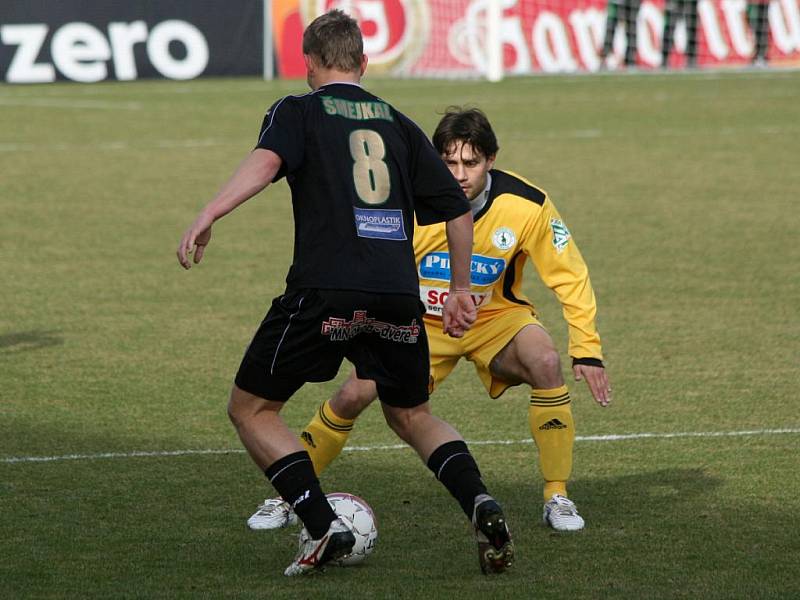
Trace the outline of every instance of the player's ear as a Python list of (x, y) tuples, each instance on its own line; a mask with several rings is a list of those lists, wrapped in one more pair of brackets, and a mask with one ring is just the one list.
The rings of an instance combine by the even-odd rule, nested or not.
[(368, 60), (367, 54), (363, 54), (362, 56), (360, 70), (360, 76), (363, 76), (367, 68)]
[(496, 154), (494, 154), (487, 157), (487, 170), (489, 170), (493, 168), (496, 158)]

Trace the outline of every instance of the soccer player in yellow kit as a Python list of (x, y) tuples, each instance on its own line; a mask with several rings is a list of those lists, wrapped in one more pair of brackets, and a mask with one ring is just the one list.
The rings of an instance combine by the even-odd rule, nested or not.
[[(471, 294), (478, 308), (477, 322), (459, 339), (443, 334), (441, 314), (450, 286), (449, 257), (444, 225), (438, 224), (414, 228), (414, 247), (420, 281), (420, 297), (426, 308), (424, 320), (429, 339), (431, 372), (430, 385), (433, 390), (445, 379), (462, 357), (472, 362), (490, 397), (497, 398), (509, 387), (523, 383), (531, 386), (528, 422), (539, 453), (540, 470), (544, 479), (543, 522), (559, 531), (581, 530), (585, 524), (572, 501), (568, 499), (566, 485), (571, 473), (575, 432), (569, 393), (562, 376), (559, 356), (552, 339), (537, 318), (533, 304), (522, 292), (523, 270), (530, 259), (545, 284), (558, 296), (569, 331), (569, 351), (576, 380), (585, 380), (596, 402), (605, 408), (611, 400), (611, 388), (602, 360), (600, 339), (595, 324), (596, 305), (587, 267), (566, 225), (546, 193), (515, 173), (493, 169), (498, 149), (496, 137), (486, 116), (480, 110), (451, 107), (440, 121), (432, 141), (471, 202), (474, 221), (474, 241), (471, 268)], [(377, 396), (375, 382), (357, 378), (354, 371), (332, 399), (325, 401), (300, 436), (319, 474), (342, 450), (356, 418)], [(272, 529), (296, 522), (289, 506), (279, 499), (268, 499), (248, 521), (250, 529)], [(404, 441), (410, 434), (403, 422), (392, 427)]]

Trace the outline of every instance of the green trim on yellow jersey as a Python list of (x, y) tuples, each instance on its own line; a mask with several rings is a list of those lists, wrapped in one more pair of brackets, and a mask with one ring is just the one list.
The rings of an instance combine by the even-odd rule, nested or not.
[[(596, 304), (586, 265), (568, 229), (546, 193), (527, 180), (511, 172), (492, 170), (489, 200), (475, 217), (471, 271), (472, 293), (481, 314), (527, 305), (535, 315), (534, 305), (522, 290), (523, 272), (530, 259), (542, 280), (559, 298), (569, 329), (569, 355), (578, 358), (588, 357), (602, 360), (600, 339), (595, 326)], [(427, 226), (415, 226), (414, 245), (420, 283), (420, 295), (429, 315), (439, 316), (449, 288), (449, 257), (444, 223)]]

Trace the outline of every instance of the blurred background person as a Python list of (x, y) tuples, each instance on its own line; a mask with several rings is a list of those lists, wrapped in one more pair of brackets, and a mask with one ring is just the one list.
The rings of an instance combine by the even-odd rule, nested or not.
[(767, 62), (767, 52), (769, 27), (768, 18), (769, 0), (748, 0), (747, 13), (749, 23), (753, 33), (754, 43), (754, 50), (752, 61), (755, 66), (765, 66)]
[(629, 67), (635, 66), (636, 62), (637, 39), (636, 22), (641, 0), (609, 0), (607, 7), (607, 16), (604, 43), (600, 57), (604, 66), (607, 58), (611, 52), (617, 24), (622, 23), (625, 31), (626, 43), (624, 58), (624, 64)]
[(690, 68), (696, 67), (696, 50), (697, 28), (698, 21), (697, 16), (697, 0), (667, 0), (665, 4), (663, 37), (662, 35), (662, 67), (668, 67), (668, 62), (673, 43), (674, 32), (679, 19), (683, 19), (686, 27), (687, 36), (686, 51), (686, 66)]

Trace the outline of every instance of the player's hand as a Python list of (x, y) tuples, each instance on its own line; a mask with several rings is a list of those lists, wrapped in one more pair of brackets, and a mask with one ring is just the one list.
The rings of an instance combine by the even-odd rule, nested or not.
[(463, 337), (464, 333), (470, 328), (477, 318), (477, 309), (470, 293), (449, 293), (443, 308), (443, 332), (453, 337), (458, 338)]
[(603, 367), (580, 364), (575, 364), (573, 370), (576, 381), (585, 380), (595, 400), (603, 407), (608, 406), (611, 401), (611, 387), (605, 370)]
[(193, 254), (193, 262), (196, 264), (200, 262), (203, 256), (205, 248), (211, 240), (211, 227), (214, 219), (202, 211), (195, 221), (184, 234), (178, 247), (177, 252), (177, 257), (180, 264), (183, 268), (188, 269), (192, 266), (188, 256)]

